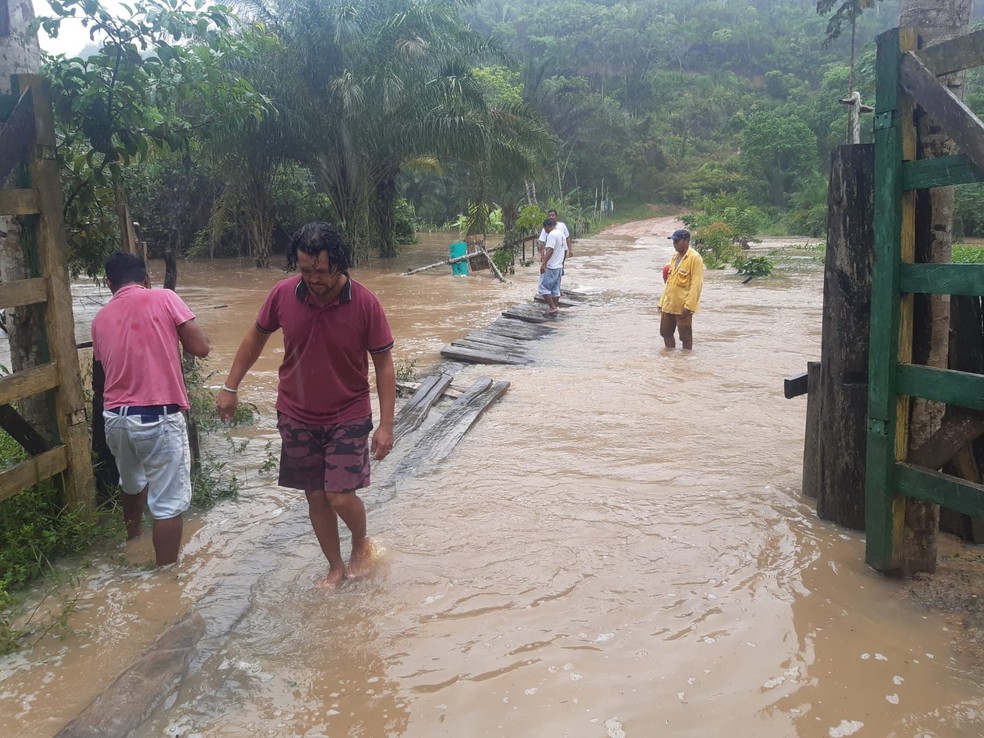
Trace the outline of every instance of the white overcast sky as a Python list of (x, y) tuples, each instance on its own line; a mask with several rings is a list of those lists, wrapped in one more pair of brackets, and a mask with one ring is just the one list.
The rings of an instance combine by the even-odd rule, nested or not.
[[(41, 48), (50, 53), (57, 54), (61, 53), (70, 56), (75, 56), (90, 42), (89, 31), (82, 26), (79, 20), (66, 19), (62, 23), (58, 38), (51, 38), (41, 29), (38, 33), (38, 38)], [(47, 0), (33, 0), (35, 15), (39, 17), (52, 16)], [(119, 0), (102, 0), (103, 6), (112, 13), (121, 12)]]

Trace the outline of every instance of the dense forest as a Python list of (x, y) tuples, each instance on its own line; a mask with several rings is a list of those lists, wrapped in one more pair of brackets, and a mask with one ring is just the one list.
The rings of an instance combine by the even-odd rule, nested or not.
[[(133, 220), (153, 253), (248, 257), (263, 266), (298, 224), (315, 218), (341, 222), (359, 259), (394, 255), (419, 229), (456, 225), (469, 232), (527, 229), (552, 205), (583, 229), (606, 208), (653, 202), (688, 209), (729, 208), (752, 222), (747, 229), (820, 236), (825, 226), (827, 166), (831, 149), (849, 139), (845, 98), (852, 87), (873, 103), (873, 37), (898, 23), (898, 0), (869, 3), (852, 30), (844, 21), (834, 38), (830, 14), (818, 13), (816, 0), (314, 0), (245, 0), (236, 10), (168, 0), (141, 0), (125, 18), (108, 12), (95, 0), (52, 1), (55, 17), (43, 20), (41, 33), (56, 33), (60, 21), (82, 18), (93, 32), (93, 43), (78, 58), (48, 57), (45, 66), (55, 83), (68, 222), (78, 270), (92, 272)], [(984, 188), (959, 188), (956, 235), (984, 235)], [(971, 74), (964, 98), (979, 113), (984, 111), (982, 76)], [(862, 140), (871, 139), (869, 117)]]

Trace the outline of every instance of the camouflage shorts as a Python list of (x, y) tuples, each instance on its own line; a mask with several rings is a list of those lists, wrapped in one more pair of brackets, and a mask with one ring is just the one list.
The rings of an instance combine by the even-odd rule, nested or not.
[(332, 425), (311, 425), (278, 413), (278, 427), (282, 440), (279, 480), (281, 486), (309, 491), (324, 490), (334, 492), (349, 492), (368, 486), (370, 479), (369, 452), (369, 434), (373, 427), (371, 417)]

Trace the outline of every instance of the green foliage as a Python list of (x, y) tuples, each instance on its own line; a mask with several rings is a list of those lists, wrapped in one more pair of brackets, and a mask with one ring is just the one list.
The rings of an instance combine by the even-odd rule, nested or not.
[(954, 244), (952, 248), (952, 259), (954, 263), (959, 263), (980, 264), (984, 263), (984, 247), (980, 246), (972, 246), (964, 244)]
[(774, 268), (774, 264), (769, 258), (762, 256), (750, 256), (744, 253), (738, 253), (733, 260), (734, 265), (739, 275), (755, 276), (769, 276), (772, 272)]
[[(14, 592), (35, 579), (52, 572), (52, 561), (58, 557), (83, 552), (99, 538), (122, 538), (122, 525), (107, 522), (88, 507), (70, 511), (62, 506), (60, 492), (51, 483), (44, 483), (0, 502), (0, 655), (14, 650), (18, 646), (20, 633), (11, 629), (9, 608), (14, 601)], [(5, 442), (4, 454), (9, 451)]]
[(682, 218), (692, 233), (692, 244), (704, 259), (706, 266), (712, 269), (721, 268), (732, 263), (736, 264), (741, 253), (740, 244), (754, 241), (764, 219), (762, 212), (736, 195), (720, 195), (703, 199), (695, 210)]
[(954, 217), (953, 228), (954, 235), (959, 238), (972, 236), (984, 237), (984, 183), (976, 183), (955, 187)]
[(514, 247), (510, 245), (501, 248), (491, 254), (493, 264), (503, 274), (511, 274), (515, 273), (514, 263), (515, 259), (515, 255)]
[(416, 215), (413, 204), (408, 200), (404, 198), (398, 198), (395, 204), (395, 221), (394, 236), (397, 244), (404, 245), (416, 243)]
[[(211, 453), (203, 452), (198, 467), (192, 474), (192, 505), (201, 509), (207, 509), (223, 499), (234, 497), (238, 495), (240, 485), (237, 475), (231, 469), (228, 462), (220, 460)], [(244, 448), (240, 448), (237, 453), (241, 453)]]
[(124, 172), (131, 164), (146, 160), (160, 149), (181, 150), (195, 131), (225, 118), (259, 115), (264, 103), (247, 81), (231, 70), (225, 59), (250, 51), (242, 35), (233, 35), (230, 11), (222, 6), (192, 8), (164, 0), (146, 0), (122, 7), (122, 15), (116, 16), (95, 0), (63, 0), (49, 4), (54, 15), (37, 21), (46, 32), (56, 37), (63, 21), (76, 18), (99, 41), (98, 51), (86, 58), (47, 57), (46, 72), (51, 80), (68, 190), (66, 209), (70, 239), (83, 261), (80, 269), (94, 274), (100, 260), (94, 252), (108, 248), (109, 221), (92, 215), (115, 210), (118, 218), (127, 213)]

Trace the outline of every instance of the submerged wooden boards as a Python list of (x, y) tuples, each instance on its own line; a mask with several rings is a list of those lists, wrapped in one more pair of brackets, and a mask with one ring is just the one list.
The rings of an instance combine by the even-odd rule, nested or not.
[(171, 695), (176, 692), (188, 669), (193, 651), (205, 631), (205, 621), (199, 613), (192, 613), (166, 629), (151, 649), (127, 669), (77, 717), (57, 733), (57, 738), (112, 738), (132, 735), (145, 719)]
[(450, 374), (439, 372), (425, 378), (413, 396), (401, 408), (394, 422), (394, 428), (393, 441), (394, 445), (404, 435), (417, 429), (426, 417), (434, 403), (438, 401), (451, 383), (453, 378)]
[[(544, 310), (531, 306), (520, 305), (509, 309), (486, 328), (474, 331), (444, 347), (441, 352), (442, 356), (454, 360), (477, 364), (489, 364), (522, 365), (532, 363), (527, 354), (530, 341), (540, 338), (552, 331), (552, 328), (542, 324), (548, 321)], [(541, 322), (532, 322), (534, 312), (538, 312), (543, 316)], [(518, 319), (520, 314), (529, 316), (530, 320)]]
[(550, 324), (562, 319), (566, 310), (588, 301), (588, 296), (582, 293), (563, 290), (560, 304), (564, 309), (557, 315), (548, 315), (541, 297), (537, 296), (534, 303), (519, 303), (508, 308), (485, 329), (474, 331), (444, 347), (441, 352), (441, 356), (457, 361), (480, 364), (494, 364), (517, 365), (533, 363), (527, 354), (529, 347), (528, 342), (548, 335), (555, 329)]
[(530, 304), (520, 303), (509, 308), (501, 313), (504, 317), (525, 322), (537, 324), (543, 324), (554, 320), (556, 316), (549, 316), (545, 309)]
[(495, 381), (488, 377), (481, 377), (463, 394), (456, 400), (433, 426), (429, 428), (411, 449), (402, 458), (388, 483), (392, 483), (412, 473), (418, 473), (424, 469), (447, 458), (461, 439), (486, 409), (508, 389), (509, 381)]

